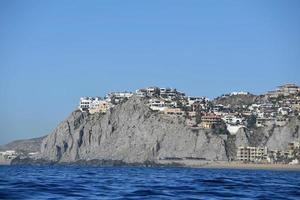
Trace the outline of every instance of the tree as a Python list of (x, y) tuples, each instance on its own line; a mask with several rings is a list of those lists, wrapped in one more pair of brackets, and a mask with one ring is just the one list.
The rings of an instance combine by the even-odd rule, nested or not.
[(226, 124), (222, 121), (221, 123), (217, 124), (213, 124), (212, 128), (216, 134), (224, 134), (228, 135), (229, 133), (227, 129)]
[(247, 127), (250, 128), (254, 127), (256, 125), (256, 121), (257, 117), (256, 116), (252, 114), (247, 120)]
[(202, 122), (201, 119), (202, 116), (200, 112), (197, 112), (195, 118), (196, 116), (196, 124), (200, 124)]

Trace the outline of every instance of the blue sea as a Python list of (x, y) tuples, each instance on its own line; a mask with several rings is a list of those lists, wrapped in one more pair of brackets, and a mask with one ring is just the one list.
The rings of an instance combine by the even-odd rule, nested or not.
[(206, 199), (295, 199), (300, 200), (300, 172), (286, 171), (242, 170), (232, 169), (203, 169), (181, 168), (150, 168), (128, 167), (85, 167), (63, 166), (45, 166), (41, 167), (33, 166), (0, 166), (0, 199), (90, 199)]

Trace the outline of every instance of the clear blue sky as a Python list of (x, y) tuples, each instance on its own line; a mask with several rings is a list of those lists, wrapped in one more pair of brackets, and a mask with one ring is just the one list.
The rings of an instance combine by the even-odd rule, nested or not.
[(170, 0), (126, 1), (122, 0), (84, 1), (53, 0), (45, 1), (0, 0), (0, 7), (0, 126), (0, 144), (16, 139), (36, 137), (47, 134), (53, 130), (59, 122), (65, 118), (76, 108), (80, 95), (102, 96), (110, 91), (136, 90), (134, 89), (154, 85), (175, 87), (191, 95), (203, 95), (211, 98), (232, 91), (245, 90), (257, 94), (271, 90), (281, 84), (288, 82), (300, 83), (300, 0), (269, 0), (229, 1), (213, 0), (202, 1)]

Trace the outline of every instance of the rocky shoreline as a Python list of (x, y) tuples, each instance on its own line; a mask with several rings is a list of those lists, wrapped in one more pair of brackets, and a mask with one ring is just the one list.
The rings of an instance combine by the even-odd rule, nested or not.
[(119, 166), (126, 167), (124, 166), (131, 167), (185, 167), (185, 165), (183, 164), (178, 163), (174, 162), (163, 163), (159, 163), (148, 161), (147, 161), (140, 163), (127, 163), (120, 160), (100, 160), (96, 159), (90, 160), (79, 160), (72, 162), (55, 162), (47, 160), (41, 159), (22, 158), (24, 159), (15, 158), (9, 165), (15, 165), (13, 166), (19, 165), (19, 166), (23, 165), (40, 166), (50, 166), (54, 165), (61, 166), (84, 166), (105, 167), (115, 167)]
[(276, 164), (260, 164), (252, 163), (230, 162), (213, 162), (194, 160), (166, 160), (155, 162), (148, 161), (141, 163), (126, 163), (120, 160), (99, 160), (95, 159), (86, 161), (87, 160), (80, 160), (73, 162), (66, 163), (62, 162), (53, 162), (41, 159), (34, 159), (26, 158), (22, 159), (16, 158), (9, 164), (15, 166), (67, 166), (90, 167), (174, 167), (208, 169), (234, 169), (241, 170), (245, 169), (250, 170), (273, 170), (296, 171), (300, 171), (300, 165)]

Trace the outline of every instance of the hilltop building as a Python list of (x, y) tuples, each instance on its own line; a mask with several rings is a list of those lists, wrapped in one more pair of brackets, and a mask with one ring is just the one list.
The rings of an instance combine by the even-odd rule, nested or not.
[(221, 123), (222, 121), (220, 117), (221, 116), (218, 116), (212, 113), (208, 113), (210, 114), (207, 114), (203, 116), (202, 115), (201, 122), (201, 127), (204, 128), (209, 129), (213, 128), (214, 125), (217, 125)]
[(112, 106), (108, 101), (104, 100), (103, 100), (99, 97), (81, 97), (80, 100), (79, 109), (83, 112), (88, 112), (92, 114), (97, 112), (104, 113)]
[(300, 87), (295, 84), (287, 84), (280, 86), (276, 89), (278, 90), (268, 92), (267, 95), (271, 98), (278, 98), (280, 96), (284, 96), (295, 95), (300, 92)]
[(201, 103), (199, 104), (207, 102), (210, 100), (206, 97), (196, 97), (191, 96), (187, 97), (188, 104), (191, 105), (197, 103)]
[(106, 113), (112, 106), (113, 105), (108, 102), (104, 100), (100, 100), (102, 101), (93, 102), (92, 105), (89, 110), (89, 113), (93, 114), (96, 113)]
[(247, 95), (251, 93), (248, 92), (241, 91), (239, 92), (232, 92), (231, 91), (230, 96), (243, 95)]
[[(114, 92), (107, 94), (104, 99), (97, 97), (81, 97), (80, 100), (79, 109), (84, 112), (87, 111), (92, 114), (95, 113), (104, 113), (114, 106), (123, 102), (134, 95), (140, 97), (144, 97), (150, 109), (160, 112), (167, 115), (180, 116), (184, 116), (189, 119), (187, 124), (200, 125), (200, 127), (210, 129), (224, 121), (228, 130), (231, 134), (235, 134), (240, 129), (238, 128), (246, 127), (250, 124), (252, 126), (261, 127), (271, 125), (280, 126), (284, 126), (291, 116), (300, 116), (300, 90), (298, 86), (294, 84), (286, 84), (279, 87), (272, 95), (276, 94), (278, 98), (266, 98), (262, 95), (263, 98), (258, 98), (251, 100), (251, 104), (246, 103), (238, 106), (227, 104), (223, 105), (221, 101), (209, 101), (207, 97), (188, 96), (174, 88), (154, 87), (150, 87), (139, 89), (134, 93), (128, 92)], [(221, 97), (224, 98), (231, 98), (231, 96), (240, 95), (248, 95), (248, 92), (233, 92)], [(248, 123), (250, 118), (252, 123)], [(266, 97), (270, 97), (269, 93)]]
[(108, 94), (107, 94), (105, 98), (106, 101), (115, 105), (120, 103), (125, 100), (133, 96), (133, 93), (129, 92), (112, 92)]
[(157, 98), (161, 98), (165, 100), (173, 100), (177, 98), (177, 99), (181, 99), (186, 95), (183, 93), (179, 92), (175, 89), (171, 88), (167, 88), (151, 87), (147, 87), (149, 88), (145, 88), (136, 90), (136, 95), (142, 97), (148, 97), (153, 98), (151, 97)]
[(157, 111), (163, 111), (167, 108), (166, 103), (165, 101), (159, 99), (153, 98), (155, 99), (150, 99), (148, 104), (150, 108), (151, 109)]
[(101, 99), (102, 98), (96, 97), (81, 97), (80, 100), (79, 109), (82, 111), (87, 111), (92, 107), (98, 103)]

